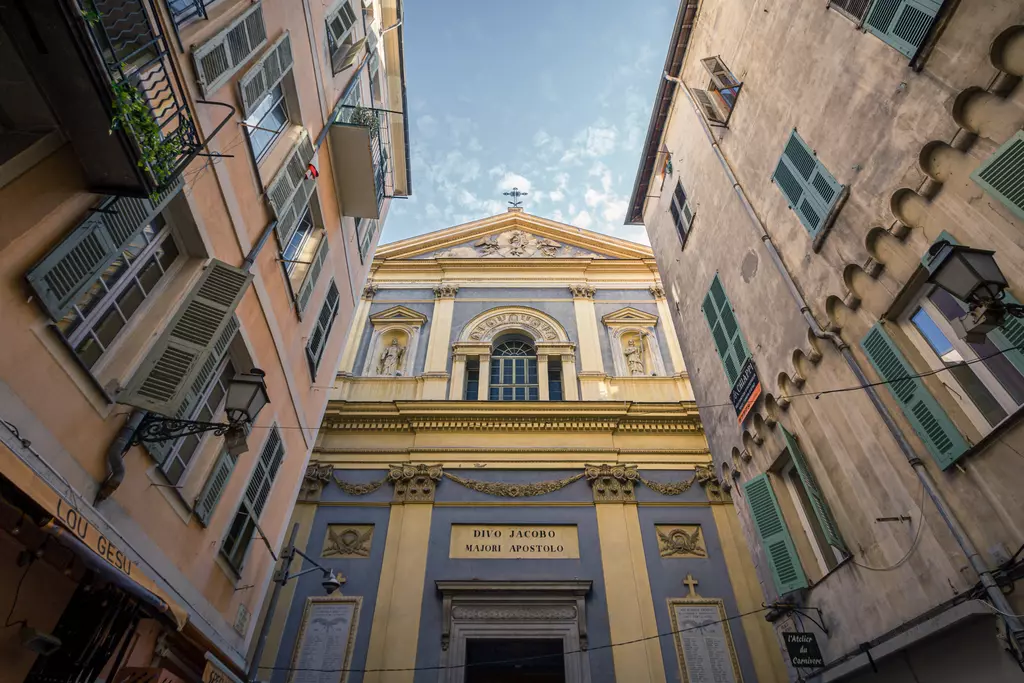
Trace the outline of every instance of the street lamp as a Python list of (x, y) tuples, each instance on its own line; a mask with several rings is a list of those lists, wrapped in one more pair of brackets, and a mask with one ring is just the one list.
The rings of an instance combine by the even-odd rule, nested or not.
[(265, 372), (254, 367), (250, 372), (237, 375), (229, 381), (225, 401), (225, 411), (229, 422), (222, 423), (186, 420), (147, 413), (132, 436), (132, 445), (162, 442), (211, 431), (218, 436), (226, 435), (225, 444), (229, 454), (236, 456), (247, 451), (246, 437), (259, 412), (270, 402), (265, 382)]
[(971, 343), (982, 343), (987, 333), (1001, 325), (1006, 314), (1024, 318), (1024, 306), (1003, 301), (1008, 283), (995, 261), (993, 251), (976, 249), (954, 244), (946, 240), (939, 240), (929, 250), (929, 259), (926, 266), (929, 272), (928, 283), (934, 284), (969, 306), (967, 315), (951, 322), (959, 337)]

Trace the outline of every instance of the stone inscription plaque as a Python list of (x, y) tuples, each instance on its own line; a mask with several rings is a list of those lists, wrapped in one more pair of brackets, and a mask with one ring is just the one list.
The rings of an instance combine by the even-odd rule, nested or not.
[(491, 525), (453, 524), (451, 528), (450, 559), (579, 559), (579, 544), (577, 527), (573, 525)]
[(698, 598), (689, 600), (669, 599), (669, 608), (677, 653), (680, 663), (682, 683), (741, 683), (742, 679), (734, 646), (727, 622), (720, 621), (726, 617), (723, 603), (719, 600)]
[(291, 662), (292, 672), (288, 683), (338, 683), (346, 681), (356, 632), (361, 598), (355, 597), (308, 598)]

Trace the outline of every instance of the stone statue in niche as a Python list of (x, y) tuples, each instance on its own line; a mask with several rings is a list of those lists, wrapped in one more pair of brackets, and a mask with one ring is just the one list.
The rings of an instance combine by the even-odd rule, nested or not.
[(377, 369), (379, 375), (388, 376), (398, 375), (400, 364), (405, 352), (405, 346), (400, 345), (397, 338), (393, 338), (390, 345), (386, 347), (381, 353)]
[(630, 339), (625, 350), (623, 351), (627, 364), (628, 371), (631, 376), (643, 376), (645, 373), (644, 354), (642, 345), (637, 345), (636, 340)]

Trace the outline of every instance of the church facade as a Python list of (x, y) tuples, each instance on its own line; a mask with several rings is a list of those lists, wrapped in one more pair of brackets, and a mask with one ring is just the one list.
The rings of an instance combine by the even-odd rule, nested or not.
[(443, 682), (627, 682), (782, 681), (786, 673), (761, 601), (761, 591), (731, 503), (731, 482), (715, 475), (651, 249), (509, 209), (508, 213), (383, 246), (374, 258), (290, 526), (295, 547), (343, 581), (340, 590), (326, 594), (322, 573), (296, 553), (288, 562), (288, 572), (312, 571), (277, 587), (276, 610), (259, 618), (268, 635), (257, 678), (274, 683)]

